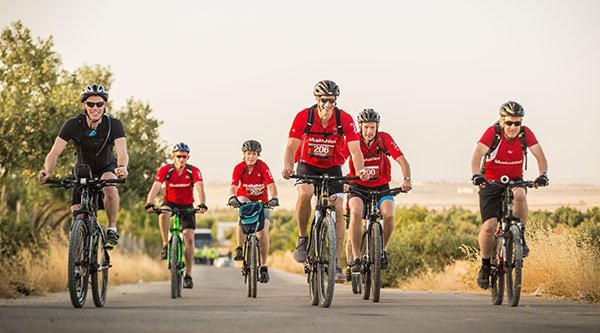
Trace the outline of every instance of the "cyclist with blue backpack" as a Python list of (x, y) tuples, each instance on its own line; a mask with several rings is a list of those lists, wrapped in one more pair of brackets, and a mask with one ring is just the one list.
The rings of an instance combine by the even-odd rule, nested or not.
[[(498, 182), (480, 187), (479, 194), (480, 210), (483, 223), (480, 230), (478, 238), (482, 260), (482, 265), (479, 272), (477, 281), (480, 288), (487, 289), (490, 283), (491, 260), (494, 244), (494, 235), (498, 220), (501, 215), (503, 186), (499, 184), (501, 177), (506, 176), (511, 180), (523, 180), (523, 168), (527, 169), (527, 149), (529, 149), (536, 159), (540, 175), (535, 179), (535, 183), (540, 186), (545, 186), (550, 183), (547, 175), (548, 165), (545, 155), (533, 132), (527, 127), (522, 124), (525, 113), (523, 107), (515, 101), (509, 101), (500, 106), (500, 119), (486, 130), (477, 144), (471, 161), (472, 183), (477, 186), (485, 184), (489, 181)], [(526, 198), (527, 193), (525, 187), (517, 187), (513, 190), (514, 196), (514, 215), (520, 218), (523, 226), (522, 231), (523, 257), (528, 257), (529, 249), (525, 241), (525, 227), (528, 210)]]
[[(368, 177), (363, 167), (363, 158), (359, 143), (360, 138), (358, 130), (352, 116), (337, 107), (337, 100), (341, 90), (334, 81), (324, 80), (319, 82), (314, 86), (313, 93), (316, 100), (316, 104), (299, 112), (296, 116), (290, 129), (284, 159), (284, 169), (281, 174), (286, 180), (295, 175), (319, 175), (342, 176), (342, 167), (346, 158), (344, 147), (346, 143), (358, 176), (367, 181)], [(296, 261), (301, 263), (307, 260), (307, 228), (311, 212), (311, 201), (314, 191), (314, 185), (297, 182), (298, 197), (295, 210), (299, 233), (293, 256)], [(338, 259), (343, 250), (344, 228), (342, 205), (344, 195), (342, 184), (338, 183), (329, 187), (330, 201), (334, 203), (336, 208), (335, 217), (336, 221), (337, 249)], [(345, 278), (338, 264), (335, 275), (336, 282), (344, 282)], [(297, 161), (297, 170), (292, 169)]]
[[(205, 204), (205, 196), (203, 180), (200, 170), (196, 167), (186, 163), (189, 158), (190, 148), (187, 144), (181, 142), (174, 145), (171, 150), (173, 163), (164, 165), (158, 169), (152, 186), (148, 194), (145, 209), (150, 212), (153, 212), (154, 206), (154, 201), (164, 183), (163, 201), (161, 205), (162, 212), (159, 216), (159, 225), (161, 233), (163, 247), (161, 253), (161, 259), (166, 260), (167, 256), (169, 223), (172, 214), (166, 210), (177, 208), (182, 209), (193, 208), (194, 200), (193, 192), (196, 191), (200, 203), (198, 206), (200, 214), (206, 212), (208, 208)], [(185, 256), (186, 272), (184, 278), (184, 288), (193, 288), (192, 272), (194, 249), (194, 236), (196, 225), (195, 214), (191, 213), (182, 216), (181, 223), (183, 233), (185, 248)]]
[[(279, 205), (277, 188), (270, 170), (266, 163), (259, 158), (262, 148), (261, 144), (255, 140), (246, 140), (242, 145), (243, 161), (238, 164), (234, 167), (229, 194), (228, 205), (239, 209), (240, 204), (251, 202), (260, 202), (267, 203), (269, 207), (274, 207)], [(259, 282), (263, 283), (267, 283), (269, 279), (267, 260), (269, 248), (269, 235), (270, 213), (270, 209), (264, 209), (259, 205), (255, 205), (256, 209), (261, 210), (264, 218), (264, 226), (260, 226), (257, 231), (257, 236), (260, 242), (260, 249), (261, 265), (259, 268)], [(243, 260), (242, 242), (243, 238), (242, 230), (239, 223), (236, 229), (237, 243), (234, 260), (239, 261)]]

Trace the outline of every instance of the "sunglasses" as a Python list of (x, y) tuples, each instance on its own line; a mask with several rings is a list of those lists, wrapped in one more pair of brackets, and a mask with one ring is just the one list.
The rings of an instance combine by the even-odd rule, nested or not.
[(326, 104), (328, 101), (330, 104), (334, 104), (336, 102), (336, 98), (334, 97), (332, 98), (320, 98), (320, 102), (324, 104)]
[(188, 155), (176, 155), (175, 157), (180, 159), (184, 159), (188, 158)]
[(509, 127), (515, 125), (513, 126), (517, 127), (521, 126), (522, 122), (523, 121), (515, 121), (517, 122), (509, 121), (504, 121), (504, 124)]
[(95, 129), (91, 129), (87, 131), (86, 134), (87, 137), (95, 137), (97, 135), (97, 131)]
[(104, 100), (99, 102), (85, 102), (86, 105), (91, 108), (95, 106), (99, 108), (104, 106), (105, 104)]

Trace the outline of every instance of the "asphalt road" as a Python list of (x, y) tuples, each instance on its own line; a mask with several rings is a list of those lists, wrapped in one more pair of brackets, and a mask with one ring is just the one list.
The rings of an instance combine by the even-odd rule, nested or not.
[(474, 332), (478, 333), (507, 332), (600, 332), (600, 306), (547, 298), (523, 297), (518, 308), (512, 308), (507, 305), (493, 306), (489, 294), (407, 292), (383, 289), (379, 304), (364, 300), (351, 292), (349, 284), (337, 285), (332, 306), (326, 309), (310, 305), (305, 276), (272, 270), (269, 284), (260, 284), (257, 299), (247, 299), (245, 286), (238, 268), (218, 268), (203, 266), (194, 266), (194, 290), (184, 289), (183, 298), (170, 299), (169, 282), (143, 283), (110, 288), (107, 304), (104, 308), (95, 308), (90, 295), (83, 309), (73, 309), (66, 292), (42, 297), (34, 297), (12, 300), (0, 300), (0, 332), (80, 332), (227, 332), (326, 332), (330, 333), (373, 332)]

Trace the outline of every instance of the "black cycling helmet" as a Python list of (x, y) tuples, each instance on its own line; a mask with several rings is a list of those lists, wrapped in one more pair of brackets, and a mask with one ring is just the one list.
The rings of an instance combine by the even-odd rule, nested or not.
[(371, 108), (365, 108), (364, 110), (360, 112), (357, 118), (359, 124), (365, 122), (373, 122), (380, 123), (380, 116), (376, 111)]
[(500, 112), (499, 112), (501, 116), (509, 116), (520, 117), (524, 117), (525, 113), (523, 107), (519, 104), (513, 101), (509, 101), (505, 103), (500, 107)]
[(190, 147), (186, 144), (182, 142), (179, 142), (174, 145), (171, 150), (172, 152), (181, 151), (185, 152), (190, 153)]
[(340, 92), (339, 88), (335, 82), (328, 80), (322, 80), (317, 83), (314, 87), (313, 92), (314, 96), (339, 96)]
[(261, 144), (258, 141), (254, 140), (246, 140), (242, 145), (242, 149), (241, 147), (242, 152), (250, 151), (254, 151), (260, 154), (262, 150)]
[(81, 93), (81, 102), (83, 103), (88, 97), (93, 96), (98, 96), (102, 97), (105, 102), (108, 100), (108, 90), (101, 85), (94, 83), (93, 84), (87, 85), (83, 90)]

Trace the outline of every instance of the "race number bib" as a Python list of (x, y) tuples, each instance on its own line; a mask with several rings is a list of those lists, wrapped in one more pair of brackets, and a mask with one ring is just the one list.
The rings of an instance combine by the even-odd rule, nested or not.
[(329, 158), (333, 156), (334, 150), (334, 145), (322, 143), (309, 143), (308, 146), (308, 155), (320, 158)]
[(380, 177), (380, 170), (379, 166), (365, 166), (364, 168), (366, 172), (370, 179), (375, 179)]

